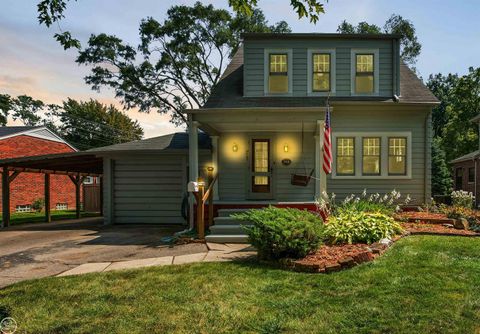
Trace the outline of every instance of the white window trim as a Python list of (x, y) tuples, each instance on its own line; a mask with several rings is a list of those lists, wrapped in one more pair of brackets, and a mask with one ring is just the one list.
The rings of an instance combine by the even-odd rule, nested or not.
[[(264, 49), (264, 96), (292, 96), (293, 88), (293, 53), (292, 49), (277, 49)], [(287, 63), (288, 89), (288, 93), (270, 93), (268, 87), (269, 89), (269, 55), (273, 53), (282, 53), (287, 54)]]
[[(332, 132), (332, 150), (333, 154), (332, 175), (332, 179), (412, 179), (412, 132)], [(336, 168), (336, 145), (338, 137), (355, 137), (355, 175), (337, 175)], [(388, 137), (405, 137), (407, 140), (407, 157), (406, 175), (388, 175)], [(362, 137), (381, 137), (381, 153), (380, 157), (381, 161), (380, 165), (381, 169), (381, 175), (362, 175), (362, 165), (363, 161), (362, 154)]]
[[(351, 50), (351, 96), (379, 96), (379, 49), (370, 49), (356, 48)], [(372, 93), (362, 94), (356, 93), (355, 81), (356, 75), (356, 54), (374, 54), (374, 92)]]
[[(336, 49), (308, 49), (307, 54), (307, 88), (308, 86), (307, 95), (310, 96), (334, 96), (336, 91)], [(314, 53), (326, 53), (330, 54), (330, 92), (314, 92), (312, 89), (312, 85), (313, 67), (312, 58)]]

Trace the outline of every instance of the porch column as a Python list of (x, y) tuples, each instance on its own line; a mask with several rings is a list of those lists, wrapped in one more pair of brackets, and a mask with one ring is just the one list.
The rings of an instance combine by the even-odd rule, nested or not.
[(2, 173), (2, 222), (1, 226), (2, 228), (7, 227), (9, 226), (10, 220), (10, 194), (9, 179), (9, 175), (8, 168), (4, 166)]
[(44, 197), (45, 217), (45, 221), (48, 223), (52, 222), (51, 221), (51, 207), (50, 188), (50, 174), (45, 173), (44, 178)]
[(189, 118), (189, 127), (188, 125), (189, 139), (189, 181), (197, 181), (199, 173), (198, 172), (198, 122), (193, 121), (193, 117), (190, 113)]
[[(212, 148), (212, 164), (214, 168), (214, 172), (217, 176), (219, 172), (218, 153), (218, 136), (211, 136)], [(213, 189), (213, 199), (214, 201), (219, 200), (218, 185), (219, 180), (217, 178), (217, 182), (215, 182)]]

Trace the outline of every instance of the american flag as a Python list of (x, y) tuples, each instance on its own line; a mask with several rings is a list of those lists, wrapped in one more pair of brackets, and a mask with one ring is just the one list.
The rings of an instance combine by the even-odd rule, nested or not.
[(324, 131), (323, 155), (323, 170), (324, 170), (326, 174), (330, 174), (332, 170), (332, 152), (331, 135), (330, 112), (330, 108), (328, 102), (327, 103)]

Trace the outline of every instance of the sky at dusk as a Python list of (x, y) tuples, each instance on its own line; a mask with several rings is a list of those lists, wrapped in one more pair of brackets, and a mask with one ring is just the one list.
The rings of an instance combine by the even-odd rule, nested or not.
[[(299, 20), (291, 8), (289, 0), (258, 0), (259, 5), (271, 24), (280, 20), (286, 20), (295, 32), (335, 32), (338, 25), (344, 19), (352, 23), (364, 21), (382, 26), (393, 12), (414, 22), (423, 49), (417, 63), (418, 72), (425, 79), (432, 73), (466, 73), (469, 66), (480, 67), (480, 0), (437, 1), (419, 0), (414, 1), (370, 0), (330, 0), (326, 6), (326, 14), (322, 15), (315, 26), (306, 19)], [(83, 82), (83, 77), (88, 74), (88, 69), (75, 63), (76, 52), (72, 50), (66, 51), (51, 37), (58, 31), (56, 27), (49, 29), (38, 24), (35, 0), (2, 0), (2, 7), (0, 14), (0, 93), (7, 93), (13, 96), (26, 94), (49, 103), (60, 103), (69, 97), (79, 100), (97, 99), (103, 102), (119, 105), (111, 91), (105, 89), (98, 93), (93, 91)], [(138, 44), (138, 26), (141, 19), (150, 15), (162, 22), (168, 8), (177, 4), (193, 4), (195, 1), (143, 0), (80, 0), (70, 2), (65, 19), (61, 24), (62, 29), (71, 31), (84, 45), (90, 34), (106, 33), (113, 34), (134, 45)], [(144, 129), (146, 138), (180, 130), (168, 122), (169, 117), (154, 112), (147, 114), (129, 110), (127, 115), (138, 120)], [(228, 8), (226, 0), (203, 1), (212, 3), (217, 7)]]

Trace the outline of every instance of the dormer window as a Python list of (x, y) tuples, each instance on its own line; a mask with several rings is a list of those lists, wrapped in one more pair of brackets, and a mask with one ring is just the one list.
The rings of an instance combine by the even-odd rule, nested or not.
[(356, 94), (366, 94), (374, 92), (374, 54), (356, 54), (356, 66), (355, 89)]
[(269, 54), (269, 76), (268, 80), (269, 88), (269, 93), (276, 94), (283, 94), (288, 93), (289, 89), (288, 84), (288, 54)]
[(379, 96), (379, 49), (351, 49), (351, 92), (352, 96), (360, 96), (364, 95), (369, 96)]
[(312, 62), (313, 67), (312, 80), (312, 92), (329, 92), (331, 89), (331, 79), (330, 75), (331, 69), (331, 57), (330, 53), (313, 53), (312, 56), (313, 57)]

